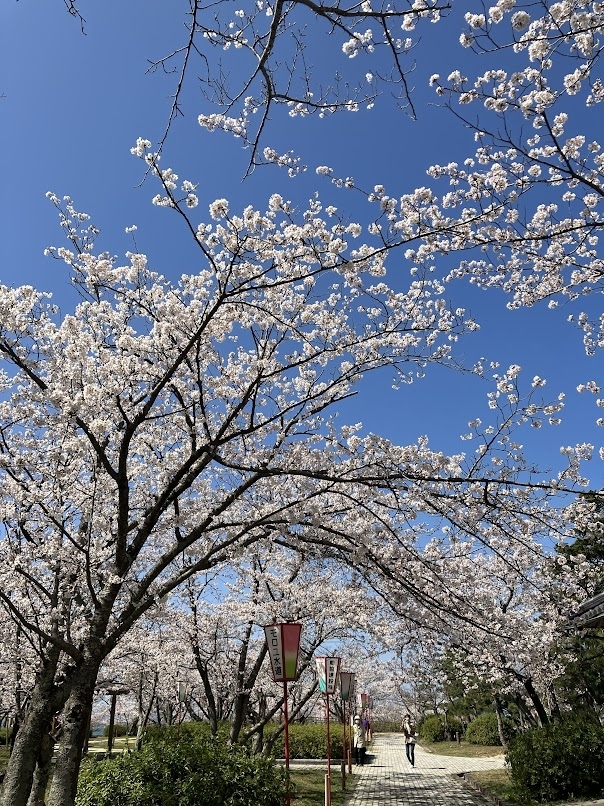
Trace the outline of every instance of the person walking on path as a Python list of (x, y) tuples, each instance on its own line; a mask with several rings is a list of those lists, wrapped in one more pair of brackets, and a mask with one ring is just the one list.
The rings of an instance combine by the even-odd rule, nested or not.
[(353, 726), (353, 744), (355, 760), (355, 764), (363, 765), (366, 751), (366, 740), (365, 729), (359, 716), (355, 716)]
[(490, 758), (470, 758), (442, 756), (424, 751), (418, 743), (415, 749), (415, 766), (411, 767), (403, 751), (404, 737), (402, 733), (378, 733), (374, 734), (371, 747), (372, 763), (355, 768), (358, 782), (354, 790), (348, 797), (347, 806), (487, 806), (483, 798), (458, 777), (459, 773), (474, 770), (489, 770), (503, 768), (506, 760), (503, 754)]
[(402, 728), (405, 739), (406, 756), (411, 765), (415, 767), (415, 745), (417, 733), (414, 724), (412, 724), (410, 714), (406, 714), (403, 721)]

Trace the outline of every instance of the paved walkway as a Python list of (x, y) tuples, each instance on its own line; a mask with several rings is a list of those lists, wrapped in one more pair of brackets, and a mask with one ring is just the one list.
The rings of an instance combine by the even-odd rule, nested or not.
[(403, 737), (399, 734), (377, 734), (369, 750), (367, 764), (353, 768), (360, 778), (353, 795), (347, 803), (351, 806), (483, 806), (486, 802), (459, 779), (453, 777), (455, 773), (499, 768), (504, 766), (504, 756), (488, 758), (462, 758), (429, 754), (416, 745), (415, 758), (415, 767), (411, 767), (406, 758)]

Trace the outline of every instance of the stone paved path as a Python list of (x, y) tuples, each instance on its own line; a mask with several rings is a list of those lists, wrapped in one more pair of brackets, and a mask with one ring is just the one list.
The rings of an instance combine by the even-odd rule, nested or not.
[(380, 734), (375, 736), (369, 752), (368, 764), (352, 768), (361, 776), (353, 795), (347, 802), (348, 806), (484, 806), (485, 801), (465, 784), (451, 776), (455, 773), (499, 768), (504, 766), (504, 756), (489, 758), (461, 758), (437, 755), (425, 752), (418, 746), (415, 753), (415, 767), (411, 767), (406, 758), (403, 737), (399, 734)]

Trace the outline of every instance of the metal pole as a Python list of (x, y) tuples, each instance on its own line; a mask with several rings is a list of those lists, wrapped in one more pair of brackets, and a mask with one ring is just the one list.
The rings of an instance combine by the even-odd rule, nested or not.
[(346, 719), (346, 701), (342, 699), (343, 711), (343, 745), (341, 766), (342, 782), (342, 788), (344, 792), (346, 788), (346, 775), (347, 753), (347, 742)]
[(326, 796), (326, 800), (327, 806), (331, 806), (331, 790), (330, 767), (331, 760), (330, 749), (330, 723), (329, 700), (329, 694), (326, 692), (326, 705), (327, 727), (327, 757)]
[(348, 755), (348, 768), (349, 774), (352, 774), (352, 749), (353, 739), (352, 716), (352, 702), (349, 708), (349, 713), (348, 717), (349, 721), (348, 730), (349, 734)]
[(347, 740), (347, 733), (346, 710), (346, 702), (347, 701), (343, 700), (343, 756), (344, 762), (346, 765), (348, 743)]
[(289, 742), (288, 719), (288, 705), (287, 680), (284, 679), (283, 683), (284, 687), (284, 702), (283, 706), (284, 718), (284, 749), (286, 772), (286, 806), (290, 806), (290, 765)]

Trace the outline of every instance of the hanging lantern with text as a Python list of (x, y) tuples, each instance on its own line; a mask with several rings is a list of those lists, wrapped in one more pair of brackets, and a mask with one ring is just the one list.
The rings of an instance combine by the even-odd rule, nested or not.
[(350, 672), (340, 671), (340, 695), (342, 700), (346, 702), (350, 699), (353, 693), (354, 681), (355, 674)]
[(297, 667), (302, 625), (295, 623), (276, 623), (264, 627), (274, 682), (295, 681), (297, 674)]
[(339, 680), (339, 671), (341, 659), (334, 657), (328, 657), (316, 656), (317, 673), (319, 680), (320, 691), (325, 694), (332, 695), (335, 693)]

